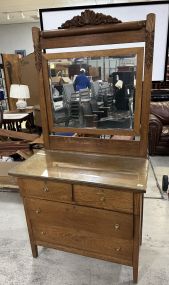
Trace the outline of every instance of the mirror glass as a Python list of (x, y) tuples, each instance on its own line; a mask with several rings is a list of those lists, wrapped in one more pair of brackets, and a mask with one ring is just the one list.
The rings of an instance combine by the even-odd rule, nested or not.
[(133, 54), (118, 56), (120, 55), (110, 56), (93, 56), (69, 58), (58, 58), (48, 60), (48, 69), (50, 90), (51, 98), (52, 118), (54, 125), (58, 127), (79, 128), (108, 129), (128, 129), (130, 130), (134, 128), (135, 92), (137, 68), (137, 54)]

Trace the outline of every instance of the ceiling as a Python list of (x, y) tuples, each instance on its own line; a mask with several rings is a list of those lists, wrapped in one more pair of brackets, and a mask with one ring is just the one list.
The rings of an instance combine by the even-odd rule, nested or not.
[[(144, 2), (152, 2), (152, 0), (143, 0), (145, 1), (139, 0), (104, 0), (70, 0), (22, 0), (16, 1), (18, 0), (9, 0), (11, 1), (4, 0), (0, 0), (0, 24), (11, 24), (15, 23), (34, 22), (38, 22), (39, 20), (39, 14), (38, 10), (40, 9), (47, 8), (53, 8), (64, 7), (77, 6), (94, 5), (105, 4), (117, 3)], [(168, 0), (166, 0), (167, 3)], [(154, 0), (157, 1), (159, 0)]]

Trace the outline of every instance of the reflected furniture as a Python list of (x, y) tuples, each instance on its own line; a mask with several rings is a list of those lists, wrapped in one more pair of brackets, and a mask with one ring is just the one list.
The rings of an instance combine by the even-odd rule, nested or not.
[(69, 124), (70, 118), (69, 112), (67, 108), (68, 107), (61, 107), (53, 111), (54, 115), (55, 123), (60, 124), (64, 123), (66, 128)]
[(39, 131), (42, 127), (41, 120), (40, 105), (35, 105), (34, 108), (34, 123), (38, 130), (39, 128)]
[(98, 81), (95, 81), (91, 82), (91, 87), (92, 97), (97, 98), (98, 96), (100, 85), (99, 87), (99, 82)]
[(64, 96), (63, 97), (66, 104), (68, 104), (70, 102), (72, 93), (76, 92), (75, 91), (72, 83), (67, 83), (69, 84), (63, 84), (63, 92)]
[(71, 94), (70, 107), (70, 115), (71, 119), (75, 120), (79, 120), (80, 118), (80, 105), (79, 98), (79, 94), (73, 93)]
[[(138, 279), (139, 249), (142, 235), (143, 199), (146, 187), (148, 165), (147, 154), (147, 141), (149, 117), (149, 106), (151, 91), (151, 85), (154, 33), (155, 19), (154, 14), (149, 14), (146, 20), (123, 23), (116, 19), (90, 10), (85, 10), (80, 16), (76, 17), (62, 25), (62, 29), (51, 31), (41, 31), (37, 28), (33, 28), (33, 36), (36, 64), (39, 81), (41, 108), (43, 112), (42, 122), (45, 150), (39, 152), (23, 163), (21, 167), (14, 168), (9, 174), (17, 177), (24, 204), (33, 257), (38, 257), (38, 245), (53, 248), (127, 265), (133, 267), (133, 279), (136, 283)], [(48, 70), (48, 61), (55, 58), (80, 58), (86, 56), (91, 56), (91, 51), (57, 54), (42, 53), (44, 49), (66, 47), (105, 45), (123, 43), (145, 42), (145, 57), (143, 62), (143, 48), (102, 51), (96, 51), (94, 55), (110, 56), (129, 53), (138, 55), (136, 81), (136, 99), (133, 129), (120, 129), (72, 128), (58, 127), (53, 120), (51, 97), (49, 85)], [(120, 140), (107, 139), (105, 135), (136, 136), (140, 138), (137, 140)], [(70, 130), (78, 134), (72, 137), (54, 135), (55, 132), (66, 132)]]
[(89, 127), (89, 128), (91, 127), (96, 128), (97, 126), (97, 122), (98, 122), (100, 113), (94, 112), (90, 103), (90, 101), (85, 101), (87, 102), (83, 102), (82, 107), (83, 123), (85, 127)]
[(92, 99), (91, 99), (90, 103), (92, 108), (92, 112), (97, 114), (99, 119), (103, 117), (107, 117), (108, 116), (108, 112), (110, 109), (110, 107), (106, 107), (105, 108), (104, 103), (103, 101), (100, 105), (99, 102), (94, 98)]
[(98, 122), (98, 128), (105, 129), (115, 128), (130, 129), (130, 128), (132, 125), (132, 119), (130, 114), (131, 113), (127, 111), (125, 112), (120, 112), (120, 114), (117, 110), (117, 112), (114, 112), (112, 116), (105, 117), (100, 119)]
[(31, 110), (26, 110), (25, 112), (21, 112), (16, 110), (17, 111), (7, 111), (3, 112), (2, 125), (3, 128), (6, 129), (11, 130), (22, 131), (23, 130), (23, 126), (22, 123), (25, 123), (25, 127), (31, 132), (32, 128), (34, 128), (34, 118), (33, 111)]
[(113, 107), (114, 103), (113, 105), (114, 101), (114, 95), (109, 93), (106, 93), (103, 98), (104, 106), (109, 108), (109, 111), (112, 111)]
[(87, 89), (80, 89), (79, 92), (79, 99), (81, 103), (84, 102), (90, 101), (90, 90), (86, 88)]
[(149, 131), (149, 136), (148, 134), (149, 142), (149, 154), (152, 155), (169, 155), (169, 101), (163, 101), (161, 102), (151, 102), (150, 107)]

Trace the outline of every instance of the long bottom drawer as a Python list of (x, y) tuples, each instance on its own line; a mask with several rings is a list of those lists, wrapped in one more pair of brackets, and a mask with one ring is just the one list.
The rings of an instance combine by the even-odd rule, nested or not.
[(100, 235), (81, 230), (79, 231), (73, 228), (67, 228), (59, 226), (49, 226), (41, 224), (39, 225), (34, 225), (33, 230), (34, 238), (37, 244), (41, 242), (44, 242), (57, 245), (64, 246), (71, 248), (74, 248), (87, 251), (94, 252), (105, 255), (115, 257), (113, 258), (126, 260), (126, 262), (132, 262), (132, 254), (133, 240), (128, 240), (118, 239), (107, 236), (106, 238)]
[(37, 244), (40, 241), (47, 243), (93, 252), (109, 256), (111, 256), (128, 261), (132, 262), (133, 244), (133, 217), (132, 215), (88, 207), (67, 204), (56, 202), (33, 199), (25, 199), (27, 209), (32, 226), (34, 239)]

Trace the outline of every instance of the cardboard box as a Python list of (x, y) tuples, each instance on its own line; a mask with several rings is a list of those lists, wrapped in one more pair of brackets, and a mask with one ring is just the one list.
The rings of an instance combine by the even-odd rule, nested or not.
[(7, 188), (9, 188), (19, 190), (19, 188), (17, 184), (17, 179), (15, 177), (11, 176), (8, 175), (8, 171), (10, 170), (19, 164), (23, 162), (17, 162), (11, 161), (9, 162), (3, 161), (1, 162), (0, 163), (0, 189)]

